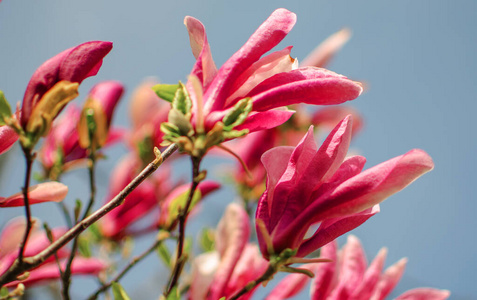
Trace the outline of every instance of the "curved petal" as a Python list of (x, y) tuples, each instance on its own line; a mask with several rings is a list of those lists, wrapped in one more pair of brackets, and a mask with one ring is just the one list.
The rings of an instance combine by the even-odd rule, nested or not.
[(311, 52), (300, 64), (302, 66), (306, 66), (325, 67), (332, 58), (347, 42), (351, 36), (351, 32), (348, 28), (344, 28), (330, 36)]
[(373, 290), (380, 278), (387, 254), (387, 248), (382, 248), (368, 268), (365, 273), (362, 282), (354, 290), (352, 297), (353, 300), (365, 300), (370, 299)]
[(248, 129), (249, 133), (273, 128), (278, 126), (288, 121), (295, 112), (296, 111), (290, 110), (286, 110), (277, 109), (273, 110), (268, 111), (255, 113), (253, 112), (248, 116), (244, 123), (234, 128), (236, 130)]
[(324, 105), (339, 104), (357, 98), (361, 93), (363, 89), (360, 84), (336, 73), (323, 69), (307, 67), (277, 74), (261, 83), (246, 96), (252, 97), (254, 110), (261, 111), (281, 106), (285, 106), (299, 103), (303, 103), (317, 105)]
[(408, 291), (397, 297), (396, 300), (444, 300), (450, 297), (450, 291), (446, 290), (442, 290), (431, 288), (417, 288)]
[(224, 214), (224, 215), (219, 223), (216, 234), (216, 248), (222, 258), (214, 276), (214, 280), (210, 287), (209, 292), (208, 299), (218, 299), (222, 297), (227, 286), (227, 284), (234, 270), (235, 266), (239, 260), (248, 240), (250, 233), (250, 228), (248, 215), (240, 205), (233, 203), (228, 205)]
[[(48, 202), (59, 202), (63, 200), (66, 196), (68, 192), (68, 187), (62, 183), (56, 182), (46, 182), (30, 187), (28, 192), (29, 200), (30, 205), (39, 203)], [(0, 207), (9, 207), (24, 206), (24, 199), (23, 194), (21, 192), (5, 198), (0, 198)]]
[(270, 50), (280, 42), (285, 37), (295, 24), (297, 15), (285, 9), (281, 8), (274, 11), (270, 16), (252, 35), (249, 39), (231, 58), (227, 60), (219, 70), (215, 78), (204, 96), (206, 102), (204, 112), (207, 114), (214, 111), (223, 109), (228, 91), (238, 77), (264, 54)]
[(21, 119), (22, 126), (26, 126), (34, 107), (44, 94), (58, 82), (64, 80), (71, 82), (76, 82), (80, 83), (87, 77), (96, 75), (102, 63), (102, 59), (109, 53), (112, 48), (112, 42), (94, 41), (90, 41), (66, 50), (49, 59), (40, 66), (35, 72), (28, 83), (23, 100)]
[(10, 149), (13, 145), (18, 139), (18, 135), (16, 133), (13, 129), (6, 125), (2, 126), (0, 126), (0, 154), (2, 154)]
[(98, 101), (101, 105), (107, 117), (107, 121), (108, 127), (111, 122), (114, 110), (124, 91), (124, 87), (120, 82), (114, 81), (105, 81), (95, 85), (91, 90), (88, 97)]
[(332, 260), (332, 262), (319, 264), (315, 273), (315, 277), (312, 282), (310, 290), (311, 292), (311, 300), (325, 300), (328, 296), (336, 284), (337, 280), (337, 258), (338, 260), (337, 251), (338, 247), (336, 241), (332, 241), (321, 248), (320, 258), (327, 258)]
[(381, 277), (376, 286), (370, 299), (371, 300), (384, 300), (394, 288), (397, 284), (401, 278), (404, 272), (407, 261), (407, 259), (403, 258), (393, 265), (387, 268), (384, 273)]

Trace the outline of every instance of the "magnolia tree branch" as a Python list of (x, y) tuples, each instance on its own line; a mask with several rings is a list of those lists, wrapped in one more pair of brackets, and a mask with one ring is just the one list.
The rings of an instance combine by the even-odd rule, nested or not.
[(32, 150), (22, 147), (23, 152), (25, 157), (26, 165), (26, 172), (25, 177), (24, 186), (22, 190), (23, 194), (25, 211), (26, 221), (26, 226), (23, 240), (19, 250), (18, 259), (19, 265), (23, 264), (24, 258), (24, 253), (28, 238), (32, 228), (31, 212), (28, 194), (28, 191), (30, 183), (31, 172), (32, 168), (33, 160)]
[(200, 165), (202, 158), (191, 157), (192, 161), (192, 181), (190, 189), (185, 207), (181, 209), (178, 216), (179, 226), (179, 237), (177, 245), (176, 258), (174, 268), (171, 274), (166, 291), (164, 294), (166, 298), (177, 284), (181, 274), (184, 265), (187, 259), (183, 254), (184, 243), (185, 239), (185, 229), (188, 213), (194, 197), (194, 194), (199, 184), (203, 178), (200, 175)]
[(31, 257), (24, 258), (22, 264), (18, 258), (7, 271), (0, 276), (0, 286), (18, 279), (16, 278), (25, 272), (38, 266), (86, 229), (109, 212), (123, 203), (124, 199), (141, 183), (156, 170), (162, 163), (165, 160), (178, 149), (177, 145), (171, 144), (161, 155), (156, 155), (156, 159), (145, 167), (140, 174), (135, 177), (123, 190), (110, 201), (99, 209), (73, 227), (57, 240), (55, 241), (48, 247), (36, 255)]
[(261, 283), (266, 281), (272, 278), (277, 271), (277, 269), (274, 265), (270, 264), (269, 265), (265, 272), (257, 279), (250, 282), (244, 287), (229, 298), (226, 300), (236, 300), (238, 299), (245, 294), (251, 291), (257, 286)]

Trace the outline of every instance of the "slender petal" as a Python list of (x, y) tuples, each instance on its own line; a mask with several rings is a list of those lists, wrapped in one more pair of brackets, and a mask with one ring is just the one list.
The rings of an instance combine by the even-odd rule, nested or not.
[(325, 67), (331, 59), (347, 42), (351, 36), (351, 32), (348, 28), (344, 28), (330, 36), (324, 41), (316, 48), (301, 62), (301, 66), (306, 66)]
[[(46, 182), (30, 187), (28, 192), (29, 200), (29, 204), (34, 204), (46, 202), (59, 202), (63, 200), (66, 196), (68, 192), (68, 187), (62, 183), (56, 182)], [(7, 207), (24, 206), (24, 199), (23, 194), (21, 192), (5, 198), (0, 197), (0, 207)]]
[(450, 292), (447, 290), (440, 290), (432, 288), (417, 288), (408, 291), (397, 297), (396, 300), (444, 300), (450, 297)]

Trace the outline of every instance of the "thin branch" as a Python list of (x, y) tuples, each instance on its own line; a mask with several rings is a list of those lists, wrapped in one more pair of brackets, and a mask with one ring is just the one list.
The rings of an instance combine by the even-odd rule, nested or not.
[(201, 180), (200, 176), (200, 168), (201, 158), (192, 157), (192, 181), (188, 197), (186, 204), (184, 208), (180, 210), (178, 217), (179, 223), (179, 239), (177, 245), (176, 258), (174, 268), (169, 279), (167, 288), (165, 294), (166, 299), (169, 294), (170, 294), (172, 290), (177, 284), (181, 274), (184, 265), (186, 260), (183, 255), (183, 251), (185, 238), (185, 227), (188, 214), (193, 198), (195, 192)]
[(240, 298), (240, 297), (254, 289), (257, 286), (261, 283), (266, 281), (272, 278), (273, 276), (277, 271), (276, 267), (271, 264), (269, 264), (269, 265), (265, 272), (257, 279), (248, 283), (248, 284), (239, 291), (229, 298), (226, 300), (236, 300)]
[(141, 254), (135, 257), (126, 265), (122, 271), (117, 274), (114, 278), (107, 283), (105, 283), (93, 294), (91, 296), (86, 299), (90, 300), (95, 300), (100, 294), (104, 292), (111, 286), (113, 282), (119, 282), (126, 273), (133, 267), (138, 263), (148, 256), (151, 253), (165, 240), (163, 239), (157, 239), (153, 245), (152, 245)]
[(31, 231), (32, 227), (31, 213), (29, 199), (28, 195), (28, 191), (30, 184), (30, 180), (32, 168), (33, 160), (32, 150), (22, 147), (23, 152), (25, 157), (26, 165), (26, 172), (25, 177), (24, 186), (22, 190), (24, 199), (24, 203), (26, 220), (26, 226), (23, 240), (20, 247), (18, 255), (18, 260), (20, 265), (22, 265), (24, 261), (24, 252), (26, 247), (27, 241)]
[(142, 172), (138, 175), (117, 195), (109, 202), (93, 213), (82, 221), (77, 224), (57, 240), (48, 247), (36, 255), (34, 256), (25, 258), (21, 264), (18, 259), (17, 259), (7, 271), (0, 276), (0, 286), (12, 281), (16, 280), (17, 276), (30, 269), (35, 268), (69, 242), (75, 237), (109, 212), (118, 206), (121, 205), (125, 198), (130, 193), (149, 176), (173, 153), (178, 149), (177, 145), (172, 144), (160, 155), (156, 157), (156, 159), (145, 167)]

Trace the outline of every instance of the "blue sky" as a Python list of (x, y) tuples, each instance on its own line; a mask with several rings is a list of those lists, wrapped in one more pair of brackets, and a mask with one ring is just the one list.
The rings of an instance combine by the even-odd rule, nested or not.
[[(89, 40), (108, 40), (115, 44), (98, 75), (85, 81), (80, 90), (83, 96), (97, 81), (113, 79), (122, 81), (128, 90), (114, 122), (127, 127), (127, 100), (135, 86), (148, 76), (154, 76), (167, 83), (185, 79), (194, 62), (183, 21), (184, 16), (191, 15), (201, 20), (206, 27), (214, 59), (219, 66), (244, 43), (249, 36), (275, 8), (284, 7), (296, 13), (299, 18), (296, 26), (279, 47), (293, 45), (292, 56), (302, 59), (323, 39), (343, 27), (349, 27), (353, 33), (352, 39), (335, 58), (329, 68), (348, 77), (366, 82), (370, 89), (351, 104), (365, 116), (365, 128), (354, 141), (352, 147), (367, 158), (369, 167), (415, 148), (424, 149), (433, 157), (436, 167), (408, 188), (382, 204), (380, 213), (354, 232), (362, 241), (370, 260), (383, 245), (389, 248), (388, 265), (405, 256), (410, 260), (398, 292), (423, 285), (449, 289), (453, 292), (452, 299), (476, 299), (475, 272), (477, 266), (475, 230), (477, 226), (475, 182), (477, 140), (473, 123), (476, 107), (477, 81), (477, 1), (460, 1), (458, 5), (446, 0), (424, 1), (281, 1), (168, 1), (61, 1), (57, 0), (31, 1), (26, 5), (23, 1), (3, 0), (0, 4), (0, 86), (11, 103), (20, 100), (30, 76), (41, 63), (62, 50)], [(17, 154), (10, 154), (0, 175), (0, 190), (2, 196), (19, 191), (20, 185), (16, 178), (22, 178), (23, 161)], [(100, 195), (105, 193), (108, 172), (125, 149), (117, 148), (108, 153), (109, 160), (102, 163), (104, 177)], [(216, 222), (225, 206), (221, 199), (212, 199), (206, 210)], [(77, 173), (68, 178), (73, 193), (81, 190), (85, 174)], [(56, 210), (45, 204), (33, 212), (46, 219), (55, 219)], [(19, 210), (7, 209), (0, 211), (0, 227)], [(223, 191), (221, 198), (234, 196)], [(127, 288), (134, 291), (134, 284)], [(73, 195), (66, 201), (74, 201)]]

